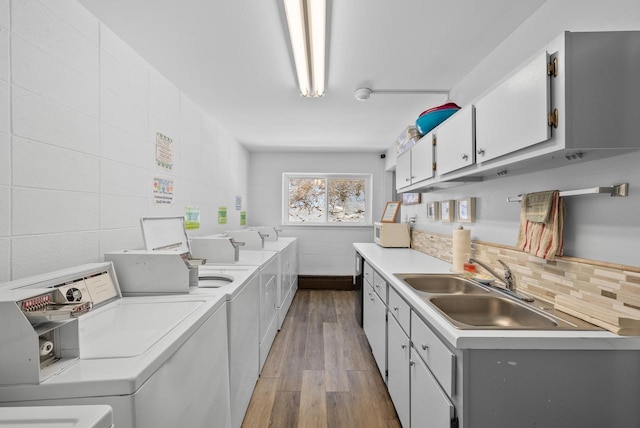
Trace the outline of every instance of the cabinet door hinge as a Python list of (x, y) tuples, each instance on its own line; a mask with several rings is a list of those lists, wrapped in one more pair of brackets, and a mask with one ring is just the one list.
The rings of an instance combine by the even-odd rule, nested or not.
[(437, 164), (435, 163), (437, 162), (433, 162), (432, 166), (432, 170), (435, 171), (436, 171)]
[(558, 61), (557, 57), (552, 59), (553, 60), (547, 64), (547, 75), (550, 76), (557, 77), (558, 73)]
[(437, 137), (434, 133), (434, 135), (432, 135), (432, 145), (435, 146), (436, 146), (437, 142)]
[(548, 114), (548, 126), (552, 126), (556, 129), (558, 127), (559, 115), (558, 109), (557, 108)]

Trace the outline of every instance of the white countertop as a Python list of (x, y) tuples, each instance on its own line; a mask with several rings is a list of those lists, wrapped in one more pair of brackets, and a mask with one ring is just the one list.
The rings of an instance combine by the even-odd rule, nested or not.
[(460, 349), (561, 349), (602, 350), (617, 349), (640, 350), (640, 336), (619, 336), (608, 331), (560, 330), (556, 331), (544, 330), (465, 330), (457, 329), (436, 310), (424, 301), (399, 279), (393, 275), (397, 273), (430, 273), (434, 274), (451, 273), (451, 264), (417, 251), (406, 248), (385, 248), (373, 243), (354, 243), (354, 247), (381, 276), (413, 307), (417, 314), (454, 347)]

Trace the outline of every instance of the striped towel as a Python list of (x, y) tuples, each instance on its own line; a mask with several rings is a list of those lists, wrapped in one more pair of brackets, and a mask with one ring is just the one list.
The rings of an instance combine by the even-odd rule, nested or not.
[[(559, 191), (552, 191), (552, 196), (549, 200), (549, 211), (548, 216), (541, 215), (542, 219), (546, 217), (546, 221), (538, 222), (530, 220), (531, 216), (528, 209), (533, 205), (526, 202), (529, 195), (523, 195), (521, 204), (520, 227), (516, 246), (523, 251), (544, 259), (550, 260), (554, 260), (555, 256), (561, 256), (563, 253), (563, 227), (565, 211), (564, 202), (563, 198), (559, 198)], [(536, 203), (537, 215), (540, 215), (540, 205)], [(538, 195), (532, 194), (538, 203), (541, 199)]]

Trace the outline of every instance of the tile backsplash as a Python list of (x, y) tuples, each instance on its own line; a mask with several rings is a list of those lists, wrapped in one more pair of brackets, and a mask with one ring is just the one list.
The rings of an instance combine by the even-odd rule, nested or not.
[[(640, 267), (626, 266), (569, 257), (559, 257), (552, 262), (532, 256), (513, 247), (472, 240), (472, 256), (482, 262), (489, 265), (497, 272), (501, 272), (502, 268), (496, 260), (500, 259), (508, 265), (515, 277), (517, 289), (534, 297), (554, 304), (558, 309), (618, 334), (627, 335), (640, 335)], [(412, 230), (412, 248), (416, 250), (448, 262), (452, 262), (452, 236), (422, 231)]]

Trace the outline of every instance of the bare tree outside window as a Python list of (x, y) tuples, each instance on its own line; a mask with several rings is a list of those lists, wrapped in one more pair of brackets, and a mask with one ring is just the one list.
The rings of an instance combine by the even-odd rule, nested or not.
[(329, 189), (328, 193), (329, 211), (329, 222), (346, 222), (361, 223), (365, 221), (365, 179), (329, 179)]
[(365, 224), (369, 222), (366, 197), (368, 179), (361, 176), (352, 178), (344, 175), (336, 176), (319, 174), (315, 176), (292, 176), (284, 176), (286, 194), (288, 195), (286, 221), (290, 224), (322, 224), (335, 223)]
[(326, 222), (325, 195), (326, 195), (325, 178), (291, 178), (289, 181), (289, 221), (294, 223), (299, 222)]

